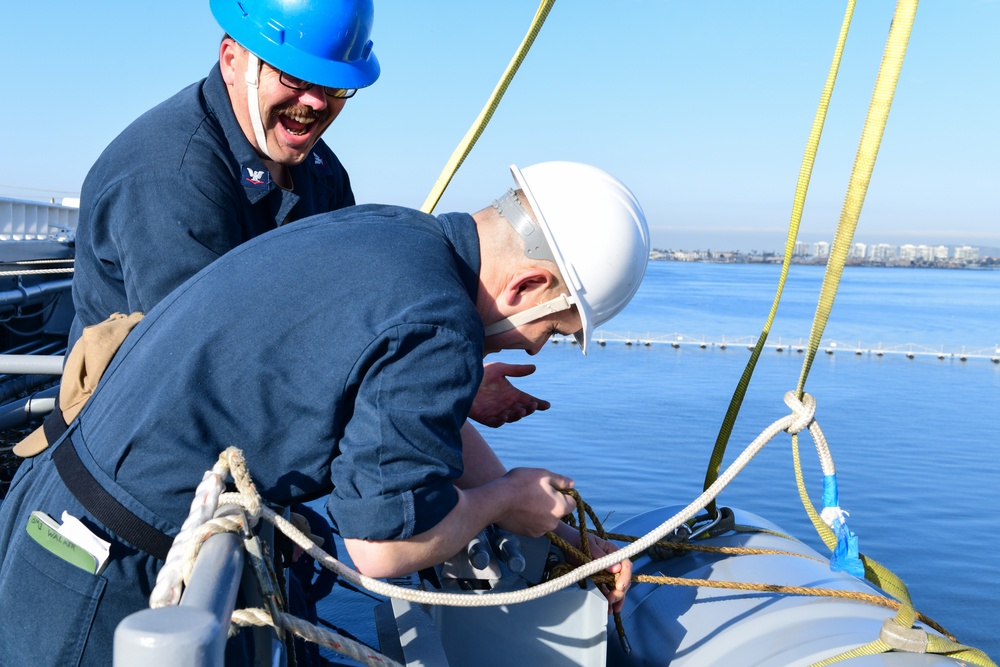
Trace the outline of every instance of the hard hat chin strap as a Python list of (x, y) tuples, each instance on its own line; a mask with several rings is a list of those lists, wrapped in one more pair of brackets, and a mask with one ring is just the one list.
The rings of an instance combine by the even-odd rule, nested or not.
[(517, 327), (534, 321), (543, 317), (567, 310), (574, 305), (574, 299), (562, 293), (560, 296), (517, 313), (493, 323), (485, 327), (485, 332), (487, 336), (499, 334)]
[(247, 67), (245, 77), (247, 88), (247, 99), (248, 109), (258, 149), (268, 159), (273, 160), (267, 149), (267, 142), (260, 111), (259, 98), (259, 76), (261, 68), (261, 62), (257, 56), (248, 51)]

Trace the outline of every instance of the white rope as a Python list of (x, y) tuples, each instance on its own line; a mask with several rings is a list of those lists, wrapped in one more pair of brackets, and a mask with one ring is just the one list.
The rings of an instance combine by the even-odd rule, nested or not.
[[(721, 492), (763, 447), (779, 432), (797, 433), (808, 428), (816, 441), (818, 450), (828, 450), (826, 441), (814, 420), (816, 403), (812, 396), (804, 393), (802, 402), (795, 398), (795, 392), (787, 392), (785, 402), (794, 412), (774, 422), (761, 433), (709, 488), (682, 510), (635, 542), (601, 558), (586, 563), (564, 575), (526, 590), (474, 595), (425, 591), (396, 586), (360, 574), (324, 551), (292, 523), (263, 504), (249, 474), (242, 452), (232, 446), (223, 452), (211, 470), (206, 472), (196, 490), (190, 511), (170, 549), (150, 597), (150, 608), (177, 604), (192, 569), (199, 548), (207, 537), (218, 532), (243, 530), (242, 522), (231, 517), (213, 517), (220, 505), (233, 505), (245, 508), (248, 519), (255, 523), (259, 517), (267, 520), (319, 563), (351, 583), (381, 595), (422, 604), (473, 607), (508, 605), (537, 599), (566, 587), (644, 551), (693, 517)], [(290, 615), (279, 612), (278, 624), (305, 639), (327, 647), (372, 667), (403, 667), (396, 662), (361, 644)], [(233, 610), (232, 623), (236, 625), (276, 625), (270, 615), (263, 609)], [(238, 493), (223, 493), (229, 473), (234, 477)]]
[(193, 566), (195, 556), (204, 536), (204, 524), (213, 517), (218, 505), (219, 497), (223, 490), (230, 467), (228, 449), (211, 470), (204, 473), (203, 479), (196, 489), (189, 513), (171, 546), (164, 564), (157, 575), (157, 580), (150, 597), (150, 608), (174, 605), (179, 603), (183, 584), (187, 579)]
[(794, 391), (788, 391), (784, 397), (784, 402), (799, 417), (793, 425), (786, 429), (788, 433), (794, 435), (807, 428), (814, 441), (824, 476), (835, 474), (835, 468), (828, 442), (815, 419), (816, 402), (814, 397), (806, 393), (803, 394), (803, 398), (800, 402)]
[[(814, 418), (816, 406), (815, 398), (805, 393), (801, 402), (789, 391), (784, 400), (793, 412), (773, 422), (752, 442), (712, 485), (682, 510), (634, 542), (612, 553), (584, 564), (561, 576), (525, 590), (502, 592), (488, 592), (476, 595), (427, 591), (397, 586), (360, 574), (321, 549), (301, 530), (262, 503), (249, 475), (241, 452), (233, 447), (225, 451), (212, 471), (207, 472), (197, 490), (189, 516), (174, 542), (151, 597), (151, 607), (175, 604), (179, 600), (181, 585), (190, 569), (197, 546), (218, 524), (209, 520), (219, 505), (237, 505), (247, 510), (248, 515), (268, 521), (323, 566), (351, 583), (383, 596), (401, 599), (420, 604), (475, 607), (515, 604), (540, 598), (580, 581), (587, 577), (643, 552), (693, 517), (721, 492), (765, 445), (780, 432), (796, 433), (808, 428), (816, 441), (818, 451), (829, 460), (829, 447)], [(233, 473), (238, 493), (221, 493), (227, 470)]]
[(260, 518), (270, 522), (324, 567), (335, 572), (349, 582), (381, 595), (423, 604), (469, 607), (479, 607), (514, 604), (537, 599), (567, 587), (628, 558), (638, 555), (693, 517), (721, 492), (750, 461), (774, 436), (783, 431), (810, 429), (812, 434), (816, 402), (809, 394), (804, 394), (802, 402), (796, 399), (793, 391), (786, 394), (786, 403), (793, 409), (793, 413), (775, 421), (762, 432), (712, 485), (681, 511), (635, 542), (601, 558), (588, 562), (557, 578), (524, 590), (473, 595), (426, 591), (397, 586), (365, 576), (346, 566), (314, 544), (308, 537), (283, 517), (246, 495), (246, 490), (237, 482), (240, 493), (225, 493), (219, 502), (244, 506), (249, 502), (260, 506)]
[(333, 632), (312, 624), (292, 615), (280, 613), (276, 623), (265, 609), (258, 608), (234, 610), (232, 617), (232, 623), (239, 626), (280, 627), (290, 631), (306, 640), (323, 646), (371, 667), (403, 667), (401, 664), (383, 655), (373, 651), (370, 647)]

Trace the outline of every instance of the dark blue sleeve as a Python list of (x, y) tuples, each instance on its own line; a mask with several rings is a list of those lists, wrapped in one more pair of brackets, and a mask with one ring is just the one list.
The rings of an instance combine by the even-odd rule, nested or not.
[[(115, 183), (103, 193), (93, 213), (95, 251), (98, 256), (118, 261), (130, 312), (146, 312), (184, 281), (241, 242), (240, 204), (233, 194), (190, 179), (179, 171), (169, 173), (157, 172), (129, 178)], [(103, 233), (98, 232), (97, 227), (104, 227)]]
[(342, 537), (372, 540), (406, 539), (436, 526), (458, 503), (453, 481), (462, 474), (461, 430), (482, 377), (481, 351), (467, 338), (449, 329), (422, 323), (396, 326), (377, 339), (369, 349), (351, 415), (346, 426), (337, 457), (330, 468), (334, 488), (327, 507)]

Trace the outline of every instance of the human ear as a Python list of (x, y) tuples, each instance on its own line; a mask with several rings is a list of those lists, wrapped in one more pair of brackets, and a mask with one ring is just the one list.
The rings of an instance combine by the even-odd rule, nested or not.
[(508, 305), (517, 306), (521, 304), (522, 300), (537, 301), (544, 295), (553, 281), (553, 275), (545, 269), (536, 267), (523, 271), (511, 278), (505, 290), (505, 299)]
[(237, 78), (238, 56), (240, 52), (241, 48), (235, 41), (230, 38), (225, 38), (220, 45), (219, 58), (220, 69), (223, 79), (228, 86), (232, 86), (235, 82)]

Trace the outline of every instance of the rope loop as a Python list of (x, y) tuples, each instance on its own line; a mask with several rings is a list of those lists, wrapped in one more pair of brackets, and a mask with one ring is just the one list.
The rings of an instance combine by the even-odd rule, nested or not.
[(814, 420), (816, 408), (816, 401), (814, 397), (809, 394), (804, 392), (801, 400), (797, 397), (796, 391), (789, 391), (784, 396), (784, 401), (791, 410), (796, 419), (784, 430), (793, 436), (804, 430), (808, 429)]

